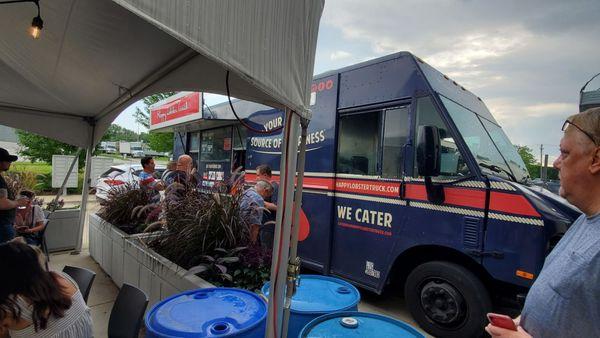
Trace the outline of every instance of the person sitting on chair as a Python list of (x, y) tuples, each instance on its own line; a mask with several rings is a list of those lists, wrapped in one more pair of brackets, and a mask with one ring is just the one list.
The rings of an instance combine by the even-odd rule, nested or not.
[(18, 235), (24, 237), (24, 238), (28, 244), (40, 246), (42, 242), (41, 232), (43, 231), (46, 225), (44, 213), (40, 206), (32, 203), (32, 202), (35, 197), (35, 193), (28, 190), (22, 190), (20, 195), (28, 199), (28, 203), (24, 206), (17, 208), (14, 226)]
[(76, 282), (64, 272), (46, 271), (40, 262), (39, 252), (34, 247), (14, 241), (0, 245), (0, 270), (4, 274), (0, 281), (0, 338), (9, 333), (11, 338), (26, 337), (48, 337), (81, 338), (93, 337), (91, 313), (85, 302)]

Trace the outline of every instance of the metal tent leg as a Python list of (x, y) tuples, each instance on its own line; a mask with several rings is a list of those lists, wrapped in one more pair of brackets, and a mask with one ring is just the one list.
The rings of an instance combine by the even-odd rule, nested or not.
[(91, 128), (90, 139), (89, 144), (86, 150), (86, 158), (84, 180), (83, 179), (82, 197), (80, 211), (78, 232), (76, 249), (71, 254), (78, 254), (81, 252), (83, 239), (83, 231), (85, 223), (87, 207), (88, 197), (89, 193), (88, 192), (90, 184), (91, 169), (92, 167), (91, 163), (91, 159), (94, 147), (94, 143), (95, 125), (92, 125)]
[(297, 162), (298, 141), (299, 133), (300, 117), (287, 108), (286, 113), (285, 125), (280, 166), (280, 185), (278, 199), (278, 206), (277, 219), (274, 237), (273, 256), (271, 270), (271, 286), (269, 294), (269, 299), (267, 321), (267, 332), (266, 337), (273, 338), (286, 337), (286, 332), (282, 331), (284, 301), (285, 299), (285, 287), (287, 280), (287, 273), (292, 217), (295, 170)]

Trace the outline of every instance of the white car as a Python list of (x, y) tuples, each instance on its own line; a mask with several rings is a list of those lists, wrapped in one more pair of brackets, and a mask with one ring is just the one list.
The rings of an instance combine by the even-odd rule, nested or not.
[(142, 150), (133, 150), (132, 148), (132, 157), (137, 158), (141, 158), (145, 156), (145, 152)]
[[(142, 166), (139, 164), (124, 164), (122, 165), (115, 165), (105, 172), (98, 178), (96, 186), (96, 197), (98, 201), (107, 200), (108, 192), (113, 188), (128, 183), (132, 184), (139, 181), (139, 175), (142, 170)], [(166, 169), (165, 165), (156, 165), (154, 175), (158, 180)]]

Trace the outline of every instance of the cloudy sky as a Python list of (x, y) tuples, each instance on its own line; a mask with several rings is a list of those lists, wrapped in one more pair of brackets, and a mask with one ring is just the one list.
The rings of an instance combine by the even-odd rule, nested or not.
[[(539, 148), (542, 143), (552, 157), (557, 156), (562, 122), (568, 115), (578, 111), (579, 90), (588, 79), (600, 71), (600, 0), (536, 1), (520, 0), (489, 1), (415, 0), (405, 1), (383, 0), (326, 0), (320, 27), (315, 66), (315, 74), (400, 51), (409, 51), (418, 56), (482, 98), (514, 143), (535, 148), (535, 154), (539, 157)], [(128, 109), (116, 122), (136, 131)], [(591, 83), (594, 89), (600, 87), (600, 79)]]

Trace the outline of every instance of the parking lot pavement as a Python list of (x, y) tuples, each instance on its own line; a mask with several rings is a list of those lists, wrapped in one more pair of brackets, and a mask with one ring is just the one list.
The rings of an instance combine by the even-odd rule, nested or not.
[(383, 315), (402, 321), (418, 329), (426, 337), (432, 337), (420, 328), (413, 319), (408, 310), (402, 297), (388, 294), (378, 295), (372, 292), (361, 289), (359, 289), (361, 296), (361, 301), (359, 304), (359, 311)]

